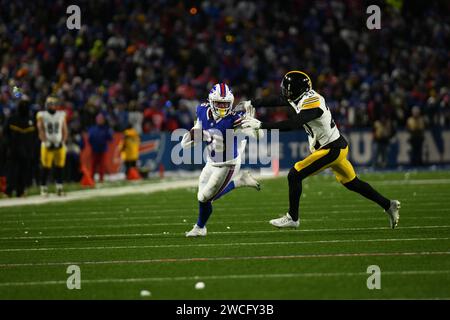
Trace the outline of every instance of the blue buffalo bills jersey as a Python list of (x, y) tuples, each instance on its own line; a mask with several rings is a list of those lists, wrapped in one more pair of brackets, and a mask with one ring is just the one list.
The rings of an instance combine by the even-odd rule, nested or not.
[[(208, 131), (212, 136), (212, 141), (207, 142), (207, 146), (209, 154), (209, 160), (217, 163), (230, 161), (234, 159), (238, 156), (237, 137), (232, 134), (234, 131), (233, 126), (234, 122), (243, 116), (245, 112), (232, 112), (228, 115), (222, 118), (215, 120), (208, 102), (197, 106), (196, 114), (197, 112), (197, 121), (201, 122), (202, 130)], [(234, 141), (231, 143), (226, 140), (230, 138)], [(231, 130), (229, 133), (227, 139), (227, 130)], [(231, 145), (233, 149), (229, 150)]]

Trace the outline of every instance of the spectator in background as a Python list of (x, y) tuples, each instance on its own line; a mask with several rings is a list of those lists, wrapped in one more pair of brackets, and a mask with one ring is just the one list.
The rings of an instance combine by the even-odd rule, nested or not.
[(12, 117), (10, 117), (6, 123), (5, 130), (5, 137), (7, 148), (7, 184), (6, 193), (10, 198), (15, 191), (17, 197), (21, 197), (25, 195), (25, 189), (31, 173), (31, 165), (35, 156), (32, 151), (36, 140), (36, 125), (31, 116), (29, 108), (30, 102), (24, 98), (19, 103), (17, 109)]
[(162, 131), (164, 123), (165, 116), (163, 111), (161, 109), (163, 108), (159, 107), (152, 106), (150, 107), (146, 108), (143, 114), (144, 120), (144, 133), (149, 133), (158, 132)]
[(375, 152), (375, 158), (373, 162), (376, 168), (385, 168), (387, 165), (387, 159), (389, 148), (390, 141), (394, 134), (394, 130), (393, 125), (391, 119), (385, 116), (381, 116), (381, 118), (375, 121), (373, 127), (373, 134), (376, 151)]
[[(0, 0), (1, 15), (0, 24), (0, 121), (10, 116), (14, 103), (8, 89), (10, 80), (14, 78), (37, 105), (41, 105), (51, 92), (58, 95), (67, 108), (70, 104), (75, 116), (69, 116), (69, 124), (79, 122), (81, 132), (94, 125), (97, 112), (109, 111), (110, 126), (121, 132), (130, 121), (139, 133), (159, 132), (179, 127), (190, 129), (191, 122), (184, 108), (188, 107), (195, 119), (195, 108), (199, 102), (192, 99), (220, 81), (233, 81), (235, 92), (242, 96), (277, 94), (280, 76), (292, 68), (300, 68), (315, 73), (318, 92), (323, 92), (339, 126), (349, 128), (370, 128), (382, 113), (392, 115), (395, 127), (405, 127), (410, 106), (419, 105), (428, 124), (450, 127), (448, 52), (450, 26), (448, 16), (448, 1), (379, 1), (383, 15), (383, 27), (381, 33), (359, 27), (368, 2), (335, 0), (321, 1), (287, 0), (281, 5), (276, 1), (219, 0), (199, 2), (193, 14), (187, 1), (148, 0), (136, 1), (83, 1), (84, 10), (90, 14), (84, 16), (82, 29), (75, 33), (59, 23), (44, 23), (49, 12), (56, 17), (65, 16), (65, 7), (58, 1)], [(274, 109), (258, 115), (265, 121), (276, 121), (284, 116)], [(305, 17), (291, 16), (290, 12), (303, 12)], [(163, 107), (167, 100), (174, 104), (170, 109)]]
[(139, 135), (142, 134), (142, 129), (143, 117), (144, 119), (143, 113), (139, 108), (137, 102), (133, 100), (129, 102), (128, 109), (128, 121), (136, 131)]
[(180, 128), (185, 128), (183, 129), (189, 130), (191, 129), (194, 121), (194, 117), (193, 117), (191, 112), (188, 107), (185, 103), (180, 102), (179, 109), (176, 113), (177, 118)]
[(104, 181), (105, 166), (106, 160), (106, 155), (108, 144), (112, 139), (112, 131), (106, 122), (105, 116), (100, 112), (96, 117), (96, 125), (92, 126), (88, 131), (88, 140), (92, 148), (92, 163), (91, 172), (93, 179), (97, 171), (99, 174), (99, 181), (102, 182)]
[(410, 134), (410, 140), (409, 140), (411, 147), (411, 164), (414, 166), (420, 166), (423, 164), (422, 155), (422, 150), (424, 138), (425, 124), (424, 119), (421, 114), (420, 109), (417, 105), (412, 108), (412, 115), (408, 118), (407, 123), (407, 129)]
[(138, 175), (136, 168), (139, 155), (140, 138), (138, 132), (133, 128), (130, 123), (127, 128), (123, 133), (124, 137), (123, 145), (121, 149), (122, 153), (122, 158), (125, 164), (126, 170), (126, 175), (128, 180), (134, 180)]

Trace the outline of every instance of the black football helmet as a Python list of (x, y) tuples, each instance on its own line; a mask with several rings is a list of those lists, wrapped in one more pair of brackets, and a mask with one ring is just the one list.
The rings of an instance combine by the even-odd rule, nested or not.
[(303, 72), (299, 71), (290, 71), (284, 76), (281, 85), (281, 90), (282, 96), (288, 100), (296, 102), (307, 92), (312, 89), (312, 84), (311, 80), (307, 74)]

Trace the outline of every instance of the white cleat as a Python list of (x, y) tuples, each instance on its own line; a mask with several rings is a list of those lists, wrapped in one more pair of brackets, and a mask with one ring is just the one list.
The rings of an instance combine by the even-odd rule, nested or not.
[(195, 224), (192, 230), (188, 232), (186, 232), (186, 237), (203, 237), (207, 235), (207, 231), (206, 227), (201, 228), (196, 224)]
[(300, 221), (294, 221), (288, 212), (286, 215), (280, 218), (270, 220), (270, 224), (276, 227), (281, 228), (298, 228), (300, 223), (298, 222)]
[(46, 197), (50, 194), (48, 194), (48, 190), (47, 186), (41, 186), (40, 189), (40, 195), (44, 197)]
[(242, 186), (252, 187), (259, 191), (261, 190), (260, 183), (251, 175), (249, 171), (244, 171), (239, 179)]
[(397, 200), (391, 200), (390, 204), (390, 208), (385, 212), (387, 213), (389, 217), (390, 226), (393, 230), (394, 229), (397, 227), (399, 219), (399, 210), (401, 206), (400, 202)]

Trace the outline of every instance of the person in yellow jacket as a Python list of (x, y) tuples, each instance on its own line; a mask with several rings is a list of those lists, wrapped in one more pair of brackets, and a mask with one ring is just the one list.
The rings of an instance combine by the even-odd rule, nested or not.
[(130, 125), (123, 131), (124, 137), (122, 146), (121, 151), (122, 160), (124, 161), (126, 169), (126, 174), (128, 178), (130, 175), (130, 171), (133, 167), (136, 171), (137, 162), (139, 155), (140, 138), (138, 132)]

